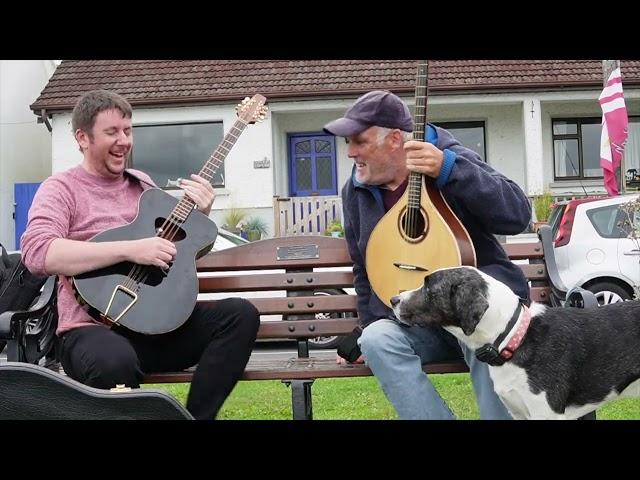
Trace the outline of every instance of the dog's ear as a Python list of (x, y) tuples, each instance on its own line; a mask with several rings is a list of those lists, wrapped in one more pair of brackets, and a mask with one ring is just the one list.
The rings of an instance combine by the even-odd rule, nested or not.
[(451, 305), (454, 315), (465, 335), (469, 336), (474, 332), (477, 325), (487, 309), (489, 305), (484, 295), (475, 288), (472, 283), (463, 281), (452, 285), (450, 293), (451, 297)]

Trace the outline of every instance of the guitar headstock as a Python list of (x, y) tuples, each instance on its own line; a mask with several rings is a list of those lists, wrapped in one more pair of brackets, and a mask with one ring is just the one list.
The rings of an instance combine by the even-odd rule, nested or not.
[(251, 124), (262, 121), (266, 116), (268, 108), (265, 104), (266, 99), (263, 95), (257, 94), (252, 97), (253, 98), (245, 97), (244, 99), (240, 104), (236, 106), (237, 115), (243, 120), (249, 124)]

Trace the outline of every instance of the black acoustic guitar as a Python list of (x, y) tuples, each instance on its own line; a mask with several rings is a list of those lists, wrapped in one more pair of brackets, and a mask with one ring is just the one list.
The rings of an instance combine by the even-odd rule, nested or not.
[[(178, 252), (168, 269), (125, 262), (74, 276), (74, 285), (78, 300), (94, 308), (103, 322), (112, 325), (117, 324), (142, 334), (159, 334), (169, 332), (179, 327), (188, 319), (196, 303), (198, 291), (198, 282), (195, 262), (199, 252), (206, 252), (214, 242), (217, 235), (217, 228), (214, 222), (196, 209), (195, 203), (185, 195), (180, 201), (157, 187), (145, 191), (140, 197), (138, 213), (135, 219), (129, 224), (102, 232), (89, 240), (95, 242), (134, 240), (158, 236), (174, 242)], [(237, 107), (238, 119), (199, 173), (200, 176), (210, 181), (247, 125), (263, 119), (266, 113), (265, 97), (256, 93), (251, 99), (247, 98)]]

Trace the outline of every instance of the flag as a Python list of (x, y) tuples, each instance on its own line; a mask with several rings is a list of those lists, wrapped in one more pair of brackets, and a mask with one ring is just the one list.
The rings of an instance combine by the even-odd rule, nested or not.
[(599, 98), (599, 102), (603, 113), (600, 158), (600, 164), (603, 170), (605, 188), (610, 196), (619, 194), (615, 176), (616, 169), (620, 167), (622, 157), (628, 133), (628, 117), (623, 95), (621, 74), (620, 68), (616, 68), (611, 74)]

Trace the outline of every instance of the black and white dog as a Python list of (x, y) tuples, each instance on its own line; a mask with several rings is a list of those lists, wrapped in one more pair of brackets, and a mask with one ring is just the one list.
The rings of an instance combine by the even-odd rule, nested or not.
[(440, 325), (476, 351), (477, 357), (488, 363), (495, 390), (515, 419), (575, 419), (620, 396), (640, 396), (640, 301), (633, 301), (586, 309), (570, 308), (552, 308), (533, 302), (528, 309), (521, 304), (519, 298), (503, 283), (472, 267), (458, 267), (438, 270), (426, 277), (423, 286), (415, 290), (404, 292), (391, 300), (396, 316), (401, 323), (409, 325)]

